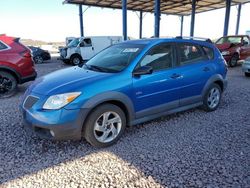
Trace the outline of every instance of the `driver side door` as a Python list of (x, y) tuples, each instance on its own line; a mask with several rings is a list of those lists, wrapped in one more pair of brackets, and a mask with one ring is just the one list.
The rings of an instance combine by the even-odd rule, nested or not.
[(165, 111), (175, 108), (179, 106), (179, 98), (180, 94), (179, 91), (180, 83), (180, 79), (176, 77), (175, 69), (173, 68), (175, 61), (175, 47), (173, 44), (165, 43), (166, 44), (161, 44), (151, 48), (138, 64), (135, 69), (144, 66), (148, 66), (152, 67), (153, 71), (151, 74), (142, 75), (138, 76), (133, 76), (134, 103), (135, 105), (136, 117), (137, 119), (142, 118), (146, 116), (151, 115)]
[(85, 38), (81, 41), (80, 45), (80, 49), (81, 55), (83, 60), (88, 60), (93, 57), (95, 53), (94, 50), (93, 44), (91, 38)]

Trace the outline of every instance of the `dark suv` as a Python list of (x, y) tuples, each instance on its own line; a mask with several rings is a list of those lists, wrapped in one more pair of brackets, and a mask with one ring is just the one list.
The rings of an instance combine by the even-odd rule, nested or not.
[(134, 40), (114, 45), (102, 51), (91, 59), (81, 67), (74, 67), (57, 71), (40, 78), (31, 85), (23, 97), (21, 108), (22, 108), (24, 121), (26, 129), (34, 131), (37, 135), (49, 139), (80, 139), (83, 135), (89, 143), (97, 147), (106, 147), (116, 142), (121, 136), (127, 125), (135, 125), (167, 114), (174, 113), (196, 107), (201, 106), (207, 111), (212, 111), (216, 110), (220, 103), (222, 92), (225, 90), (227, 83), (226, 79), (227, 69), (225, 62), (218, 49), (211, 43), (192, 39), (171, 38), (171, 39)]
[(0, 35), (0, 98), (5, 97), (12, 96), (17, 86), (17, 84), (22, 84), (24, 83), (35, 79), (37, 74), (36, 73), (30, 52), (30, 50), (19, 42), (19, 38), (10, 37), (5, 35)]
[(217, 43), (215, 43), (217, 47), (221, 52), (224, 58), (231, 67), (232, 67), (236, 66), (238, 61), (240, 60), (244, 60), (248, 57), (250, 56), (250, 37), (247, 35), (231, 35), (233, 36), (228, 36), (222, 37), (215, 42)]

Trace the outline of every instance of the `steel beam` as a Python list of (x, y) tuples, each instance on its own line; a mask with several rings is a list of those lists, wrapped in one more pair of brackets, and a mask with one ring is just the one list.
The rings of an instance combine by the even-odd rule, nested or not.
[(191, 19), (190, 32), (190, 36), (194, 36), (194, 31), (195, 19), (196, 5), (196, 0), (192, 0), (192, 8)]
[(160, 34), (160, 18), (161, 14), (160, 7), (160, 0), (155, 0), (154, 9), (155, 20), (155, 24), (154, 37), (158, 38)]
[(143, 13), (141, 10), (139, 16), (140, 21), (139, 26), (139, 37), (141, 40), (142, 36), (142, 31), (143, 17)]
[(127, 0), (122, 0), (122, 13), (123, 27), (123, 36), (124, 40), (127, 40)]
[(84, 31), (83, 20), (83, 16), (82, 5), (79, 5), (79, 13), (80, 27), (80, 34), (82, 38), (84, 35)]
[(240, 23), (241, 12), (242, 4), (239, 4), (238, 7), (237, 21), (236, 25), (236, 29), (235, 34), (238, 35)]
[(229, 21), (230, 17), (231, 2), (231, 0), (226, 0), (226, 9), (225, 14), (224, 29), (223, 36), (227, 36), (228, 34)]
[(181, 19), (181, 23), (180, 32), (180, 36), (183, 36), (183, 28), (184, 16), (182, 14)]

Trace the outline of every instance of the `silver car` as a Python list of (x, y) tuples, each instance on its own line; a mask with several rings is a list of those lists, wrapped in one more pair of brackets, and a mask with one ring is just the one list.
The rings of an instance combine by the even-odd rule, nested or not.
[(243, 62), (242, 66), (242, 70), (245, 74), (245, 76), (250, 77), (250, 57), (249, 57)]

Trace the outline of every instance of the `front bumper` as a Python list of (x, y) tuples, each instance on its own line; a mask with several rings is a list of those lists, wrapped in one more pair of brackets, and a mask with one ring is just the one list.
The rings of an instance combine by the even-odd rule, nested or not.
[(35, 80), (37, 76), (37, 72), (34, 72), (32, 75), (25, 77), (20, 78), (19, 84), (21, 84), (31, 81)]
[(250, 73), (250, 63), (243, 63), (242, 66), (242, 71), (246, 73)]
[[(23, 116), (23, 125), (28, 134), (33, 133), (39, 137), (42, 138), (56, 140), (77, 140), (81, 139), (82, 133), (82, 128), (88, 112), (89, 112), (87, 108), (75, 109), (67, 109), (63, 108), (58, 110), (48, 110), (40, 109), (45, 100), (41, 99), (36, 101), (31, 105), (27, 107), (26, 103), (27, 97), (26, 98), (20, 107), (21, 112)], [(38, 96), (35, 97), (39, 98)]]

